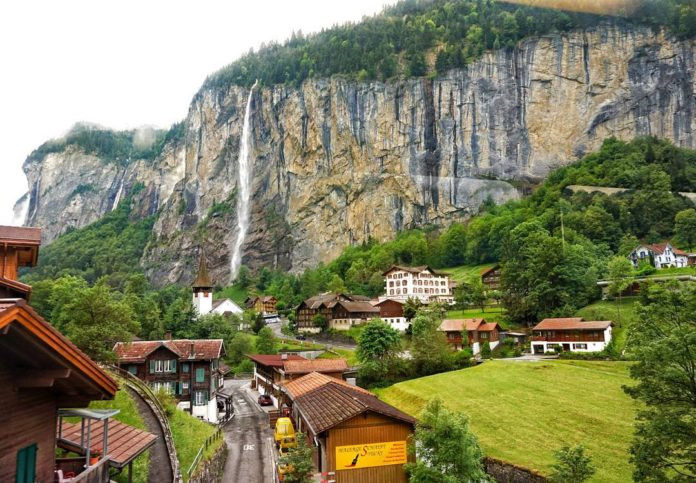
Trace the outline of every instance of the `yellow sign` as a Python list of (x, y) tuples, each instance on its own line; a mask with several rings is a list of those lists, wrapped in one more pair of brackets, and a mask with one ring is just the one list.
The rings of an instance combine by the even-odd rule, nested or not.
[(336, 447), (336, 470), (354, 469), (407, 463), (407, 448), (406, 441), (397, 441), (393, 442), (374, 443), (361, 445), (341, 446)]

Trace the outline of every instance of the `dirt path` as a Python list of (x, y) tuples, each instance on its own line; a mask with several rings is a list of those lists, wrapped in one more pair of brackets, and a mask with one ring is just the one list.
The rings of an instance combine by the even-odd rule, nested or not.
[(127, 389), (132, 396), (144, 421), (148, 431), (158, 436), (158, 439), (150, 449), (150, 458), (148, 478), (148, 482), (173, 482), (173, 476), (164, 435), (161, 427), (156, 417), (153, 413), (150, 407), (141, 397), (138, 393), (129, 388)]

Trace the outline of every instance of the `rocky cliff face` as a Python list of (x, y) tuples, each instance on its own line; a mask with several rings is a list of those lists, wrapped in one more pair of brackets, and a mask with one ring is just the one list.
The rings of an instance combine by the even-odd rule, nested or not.
[[(468, 218), (489, 196), (498, 203), (520, 196), (518, 186), (543, 178), (553, 167), (568, 163), (599, 146), (608, 135), (627, 139), (648, 134), (669, 138), (679, 145), (693, 147), (694, 102), (694, 42), (679, 42), (651, 31), (606, 25), (594, 29), (527, 40), (514, 49), (489, 53), (471, 66), (434, 79), (360, 83), (336, 78), (306, 81), (300, 88), (278, 86), (255, 89), (252, 102), (253, 178), (250, 231), (243, 247), (243, 264), (253, 267), (268, 266), (294, 271), (333, 258), (344, 246), (373, 238), (386, 240), (402, 229)], [(200, 91), (190, 106), (183, 139), (169, 145), (153, 163), (137, 161), (124, 168), (104, 165), (99, 159), (69, 150), (24, 165), (31, 187), (27, 223), (44, 226), (49, 240), (69, 226), (83, 226), (110, 210), (120, 187), (142, 182), (146, 187), (137, 200), (142, 213), (160, 212), (153, 238), (141, 262), (155, 283), (189, 281), (196, 247), (203, 246), (211, 261), (211, 270), (220, 284), (229, 277), (229, 250), (236, 234), (237, 158), (248, 89), (232, 88)], [(93, 189), (77, 189), (88, 183)]]

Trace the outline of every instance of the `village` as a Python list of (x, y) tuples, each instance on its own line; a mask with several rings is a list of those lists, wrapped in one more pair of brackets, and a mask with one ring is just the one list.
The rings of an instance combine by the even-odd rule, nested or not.
[[(282, 481), (289, 468), (281, 457), (297, 448), (299, 436), (311, 455), (311, 472), (319, 482), (387, 482), (408, 481), (404, 465), (413, 462), (415, 456), (408, 448), (418, 420), (379, 398), (376, 394), (357, 385), (358, 369), (343, 357), (319, 358), (326, 349), (306, 341), (325, 331), (338, 333), (377, 322), (402, 335), (410, 331), (413, 316), (422, 308), (442, 307), (442, 315), (455, 306), (455, 283), (448, 274), (425, 266), (412, 267), (395, 265), (384, 272), (384, 294), (376, 298), (331, 292), (314, 295), (292, 309), (300, 346), (296, 350), (243, 354), (253, 365), (253, 372), (235, 376), (226, 362), (226, 348), (223, 339), (174, 339), (169, 332), (163, 340), (136, 340), (114, 344), (114, 365), (96, 364), (42, 318), (29, 305), (32, 287), (18, 280), (19, 269), (36, 265), (41, 239), (39, 228), (0, 227), (2, 254), (2, 330), (3, 400), (22, 429), (3, 436), (2, 459), (19, 481), (39, 481), (78, 482), (107, 482), (113, 473), (126, 472), (130, 482), (133, 461), (163, 438), (169, 453), (175, 452), (160, 394), (170, 394), (177, 409), (218, 428), (214, 437), (227, 442), (212, 460), (181, 469), (173, 459), (166, 472), (175, 481), (214, 481), (207, 478), (229, 481)], [(581, 317), (545, 318), (532, 327), (505, 331), (500, 323), (482, 318), (444, 318), (437, 324), (451, 350), (468, 352), (472, 365), (485, 364), (503, 343), (516, 348), (519, 360), (546, 360), (567, 353), (603, 353), (612, 342), (613, 320), (585, 320)], [(198, 316), (217, 314), (228, 319), (253, 311), (263, 327), (273, 327), (282, 340), (281, 326), (289, 324), (279, 313), (275, 296), (248, 296), (244, 309), (230, 299), (215, 299), (205, 254), (201, 252), (191, 292), (193, 308)], [(126, 384), (154, 415), (161, 431), (144, 431), (114, 419), (119, 411), (108, 407), (120, 384)], [(667, 243), (638, 245), (627, 258), (634, 268), (648, 259), (655, 269), (695, 266), (696, 255), (681, 251)], [(483, 269), (478, 276), (491, 304), (500, 286), (500, 264)], [(626, 295), (640, 291), (641, 280), (633, 280), (621, 289)], [(535, 475), (518, 468), (519, 481), (533, 481)], [(107, 400), (104, 409), (92, 409), (91, 401)], [(671, 277), (655, 277), (659, 284)], [(205, 470), (196, 477), (199, 464)], [(409, 305), (419, 309), (409, 314)], [(252, 330), (243, 324), (238, 330)]]

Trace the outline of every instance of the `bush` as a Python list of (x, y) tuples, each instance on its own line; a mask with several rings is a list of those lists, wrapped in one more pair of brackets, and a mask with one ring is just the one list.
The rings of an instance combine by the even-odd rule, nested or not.
[(492, 351), (489, 342), (485, 342), (482, 346), (481, 351), (481, 357), (484, 359), (490, 359), (492, 356)]
[(164, 407), (167, 418), (171, 418), (176, 410), (177, 401), (174, 395), (170, 392), (165, 389), (161, 388), (154, 393), (160, 403)]
[(469, 348), (465, 348), (453, 354), (453, 362), (455, 367), (459, 369), (469, 367), (475, 365), (475, 362), (473, 358), (473, 351)]
[(254, 370), (254, 365), (252, 361), (248, 359), (243, 359), (238, 365), (234, 367), (233, 371), (235, 374), (248, 373), (252, 373)]

